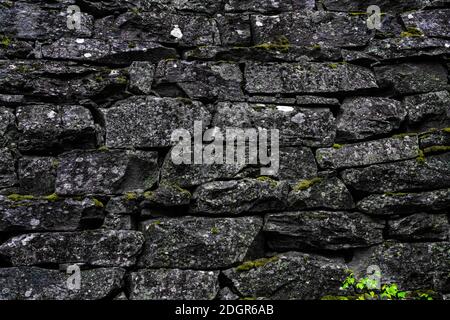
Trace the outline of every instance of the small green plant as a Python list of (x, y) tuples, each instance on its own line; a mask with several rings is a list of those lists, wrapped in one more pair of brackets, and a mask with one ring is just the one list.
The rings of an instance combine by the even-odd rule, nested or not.
[(10, 38), (6, 36), (0, 35), (0, 45), (6, 48), (10, 46), (12, 41), (11, 40)]
[(138, 195), (136, 193), (132, 192), (129, 192), (125, 194), (125, 199), (129, 201), (130, 201), (138, 199)]
[(59, 196), (55, 193), (52, 194), (44, 197), (44, 199), (50, 202), (54, 202), (59, 200)]
[(100, 208), (104, 208), (104, 204), (99, 200), (95, 198), (92, 199), (95, 207)]
[(331, 69), (337, 69), (339, 65), (336, 63), (330, 63), (329, 66)]
[(211, 234), (216, 235), (219, 233), (219, 229), (218, 228), (214, 226), (214, 227), (211, 228)]
[(423, 151), (424, 150), (419, 149), (418, 151), (418, 155), (416, 159), (417, 163), (421, 165), (425, 164), (426, 160), (425, 155)]
[(332, 148), (333, 146), (334, 149), (338, 149), (337, 150), (342, 148), (344, 146), (340, 144), (333, 144)]
[(293, 188), (294, 191), (296, 192), (306, 190), (310, 188), (314, 185), (321, 182), (323, 178), (317, 177), (310, 180), (303, 180), (296, 184)]

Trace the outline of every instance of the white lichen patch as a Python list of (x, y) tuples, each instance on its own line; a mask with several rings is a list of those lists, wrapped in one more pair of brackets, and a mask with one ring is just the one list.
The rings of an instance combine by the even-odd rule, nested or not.
[(84, 56), (85, 58), (89, 58), (93, 56), (92, 55), (91, 53), (85, 53)]
[(290, 106), (278, 106), (276, 107), (278, 111), (286, 112), (290, 112), (294, 111), (294, 108)]
[(181, 30), (178, 25), (174, 25), (174, 27), (170, 33), (170, 35), (178, 39), (181, 39), (183, 36), (183, 34)]
[(76, 39), (76, 43), (81, 44), (82, 44), (86, 41), (85, 40), (81, 38), (77, 38), (79, 39)]

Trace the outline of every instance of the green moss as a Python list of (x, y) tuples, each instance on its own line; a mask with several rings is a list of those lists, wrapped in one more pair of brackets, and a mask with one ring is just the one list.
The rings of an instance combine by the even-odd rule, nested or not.
[(6, 48), (10, 46), (12, 42), (10, 38), (6, 36), (0, 35), (0, 45)]
[(120, 76), (116, 78), (117, 83), (122, 84), (126, 84), (128, 80), (127, 79), (125, 76)]
[(161, 184), (171, 188), (173, 188), (179, 192), (188, 195), (190, 197), (192, 196), (191, 192), (190, 192), (187, 190), (182, 188), (178, 185), (174, 183), (163, 182)]
[(288, 39), (284, 36), (280, 36), (275, 40), (271, 42), (266, 43), (262, 43), (254, 46), (253, 48), (257, 48), (272, 51), (272, 50), (277, 51), (286, 52), (288, 51), (290, 47), (290, 43)]
[(349, 12), (349, 15), (352, 16), (358, 16), (367, 15), (367, 12)]
[(58, 201), (59, 200), (59, 196), (55, 193), (52, 194), (44, 197), (45, 200), (52, 202)]
[(450, 127), (448, 128), (443, 128), (442, 131), (446, 133), (450, 133)]
[(445, 152), (450, 151), (450, 146), (432, 146), (424, 149), (423, 151), (425, 154), (430, 153)]
[(401, 33), (400, 36), (404, 38), (407, 37), (421, 37), (424, 35), (422, 31), (420, 29), (413, 27), (408, 27), (407, 30)]
[(14, 5), (15, 4), (11, 1), (4, 1), (4, 2), (0, 4), (0, 6), (2, 6), (6, 8), (12, 8)]
[(147, 191), (146, 193), (145, 191), (143, 195), (145, 199), (149, 200), (153, 199), (154, 195), (154, 192), (150, 191)]
[(328, 66), (332, 69), (337, 69), (339, 65), (338, 63), (330, 63)]
[(268, 263), (272, 263), (277, 261), (280, 259), (276, 256), (269, 258), (263, 258), (252, 261), (247, 261), (240, 265), (236, 267), (236, 271), (241, 272), (248, 271), (252, 269), (261, 267), (267, 265)]
[(335, 149), (340, 149), (344, 146), (343, 145), (339, 144), (333, 144), (332, 148), (333, 147)]
[(410, 136), (416, 136), (419, 134), (415, 133), (402, 133), (394, 135), (393, 134), (392, 138), (404, 138)]
[(136, 48), (136, 44), (133, 42), (129, 42), (128, 44), (128, 48), (133, 49), (131, 48)]
[(240, 300), (244, 300), (253, 301), (258, 299), (255, 297), (244, 297), (240, 298)]
[(138, 7), (134, 7), (130, 9), (131, 12), (137, 15), (141, 13), (142, 12), (142, 8)]
[(17, 71), (23, 74), (25, 73), (29, 73), (31, 70), (31, 68), (29, 66), (25, 65), (21, 65), (17, 66)]
[(255, 179), (262, 182), (268, 182), (272, 188), (277, 187), (278, 183), (277, 181), (269, 177), (265, 176), (261, 176)]
[(97, 150), (102, 152), (106, 152), (109, 151), (108, 147), (104, 146), (100, 146)]
[(57, 168), (58, 167), (60, 163), (59, 160), (53, 159), (55, 160), (52, 160), (51, 164), (53, 168)]
[(321, 182), (322, 180), (322, 178), (317, 177), (310, 180), (303, 180), (296, 184), (293, 188), (294, 191), (296, 192), (306, 190), (310, 188), (314, 185)]
[(99, 75), (100, 76), (96, 76), (95, 79), (96, 82), (103, 82), (104, 80), (104, 78), (103, 77)]
[(321, 45), (319, 44), (314, 44), (316, 45), (313, 45), (312, 44), (311, 49), (316, 50), (321, 50)]
[(132, 192), (129, 192), (125, 194), (125, 199), (129, 201), (130, 201), (138, 199), (138, 195), (136, 193)]
[(212, 227), (211, 229), (211, 233), (214, 235), (218, 234), (219, 233), (219, 229), (216, 227)]
[(92, 199), (95, 206), (99, 208), (104, 208), (104, 204), (99, 200), (95, 198)]
[(9, 200), (17, 202), (18, 201), (30, 200), (34, 200), (35, 198), (35, 197), (31, 195), (26, 195), (12, 194), (6, 197), (9, 199)]
[(424, 153), (420, 148), (418, 151), (419, 156), (418, 154), (418, 157), (416, 159), (417, 163), (422, 164), (420, 165), (425, 164), (426, 160)]
[(328, 295), (323, 297), (322, 296), (321, 300), (350, 300), (350, 297), (344, 296), (336, 296)]

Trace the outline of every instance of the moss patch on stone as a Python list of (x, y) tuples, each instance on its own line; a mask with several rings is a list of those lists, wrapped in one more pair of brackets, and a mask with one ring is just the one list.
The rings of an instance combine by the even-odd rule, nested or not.
[(432, 146), (424, 149), (423, 151), (426, 155), (428, 153), (432, 153), (445, 152), (450, 151), (450, 146)]
[(34, 196), (30, 195), (29, 195), (12, 194), (7, 196), (8, 199), (15, 202), (27, 200), (34, 200), (35, 198)]
[(333, 144), (332, 148), (333, 147), (335, 149), (340, 149), (344, 146), (343, 145), (339, 144)]
[(419, 29), (414, 27), (410, 27), (405, 31), (404, 31), (399, 35), (404, 38), (407, 37), (420, 37), (424, 36), (423, 32)]
[(317, 177), (310, 180), (303, 180), (296, 184), (293, 188), (294, 191), (296, 192), (306, 190), (310, 188), (314, 185), (321, 182), (323, 178)]
[(416, 159), (417, 163), (421, 164), (425, 164), (426, 160), (425, 155), (423, 151), (424, 150), (419, 149), (418, 152), (418, 157)]
[(44, 197), (44, 199), (50, 202), (54, 202), (59, 200), (59, 196), (55, 193), (52, 194)]
[(256, 179), (257, 180), (263, 182), (267, 182), (269, 183), (271, 187), (276, 187), (278, 184), (279, 183), (275, 180), (269, 177), (265, 176), (261, 176)]
[(104, 208), (104, 204), (99, 200), (95, 198), (92, 199), (95, 206), (99, 208)]
[(236, 267), (236, 271), (241, 272), (248, 271), (252, 269), (261, 267), (267, 265), (268, 263), (272, 263), (277, 261), (280, 259), (276, 256), (269, 258), (263, 258), (252, 261), (247, 261), (240, 265)]

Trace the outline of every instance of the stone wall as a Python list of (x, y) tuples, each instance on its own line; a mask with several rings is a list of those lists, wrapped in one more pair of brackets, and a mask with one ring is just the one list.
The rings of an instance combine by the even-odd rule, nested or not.
[[(396, 283), (402, 290), (431, 292), (436, 299), (450, 294), (449, 235), (450, 183), (450, 98), (449, 90), (450, 2), (445, 0), (373, 1), (309, 0), (114, 0), (0, 1), (0, 299), (237, 299), (241, 298), (314, 299), (336, 294), (349, 269), (361, 278), (369, 265), (379, 266), (383, 283)], [(280, 169), (274, 177), (262, 177), (258, 167), (247, 165), (174, 165), (170, 157), (172, 131), (178, 128), (192, 129), (193, 121), (202, 121), (204, 127), (278, 128), (280, 132)], [(381, 30), (368, 30), (366, 8), (375, 3), (383, 11)], [(68, 265), (81, 268), (81, 288), (77, 291), (66, 284)], [(80, 28), (68, 29), (67, 7), (76, 4), (81, 10)]]

